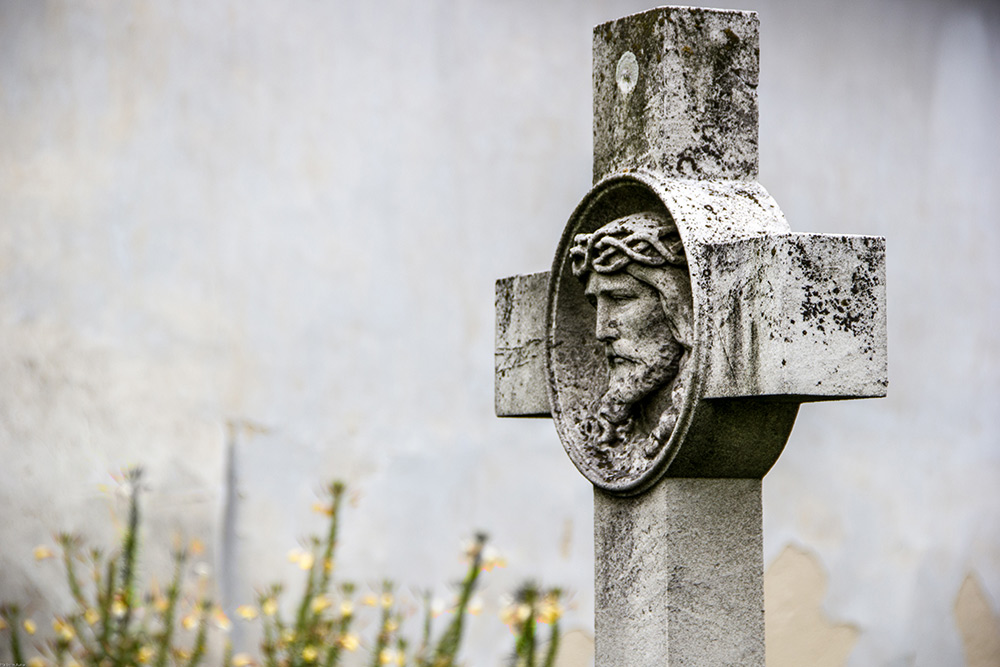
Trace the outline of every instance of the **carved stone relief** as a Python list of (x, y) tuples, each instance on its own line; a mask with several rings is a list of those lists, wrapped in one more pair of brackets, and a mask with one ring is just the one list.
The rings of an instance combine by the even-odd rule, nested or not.
[(595, 309), (595, 339), (603, 345), (607, 363), (606, 390), (590, 408), (590, 415), (577, 425), (589, 454), (614, 466), (627, 467), (632, 460), (654, 458), (670, 438), (681, 410), (693, 343), (693, 323), (691, 285), (684, 250), (676, 225), (665, 210), (648, 210), (618, 218), (590, 234), (578, 234), (570, 251), (573, 272), (582, 284), (586, 298)]
[(567, 226), (551, 275), (549, 303), (548, 362), (551, 410), (570, 458), (591, 481), (605, 489), (627, 491), (657, 477), (683, 435), (692, 400), (696, 345), (695, 312), (690, 267), (681, 229), (661, 198), (651, 189), (631, 181), (598, 188), (581, 204)]
[(738, 476), (770, 464), (785, 442), (795, 409), (780, 407), (782, 426), (757, 461), (754, 454), (713, 450), (716, 431), (734, 420), (745, 420), (747, 411), (735, 406), (702, 402), (707, 318), (706, 278), (703, 274), (705, 247), (720, 240), (787, 232), (787, 224), (763, 189), (752, 183), (719, 184), (669, 181), (641, 172), (613, 175), (595, 186), (573, 214), (566, 228), (550, 275), (546, 343), (551, 412), (567, 453), (583, 474), (601, 489), (628, 494), (641, 492), (664, 474)]
[[(609, 176), (595, 184), (568, 221), (549, 274), (521, 278), (524, 286), (548, 282), (543, 353), (549, 410), (568, 456), (587, 479), (605, 491), (627, 495), (641, 493), (662, 477), (761, 478), (775, 462), (787, 440), (801, 401), (885, 395), (884, 239), (791, 233), (780, 210), (762, 186), (752, 181), (702, 181), (670, 179), (638, 169)], [(534, 359), (505, 350), (498, 377), (520, 377), (509, 366)], [(542, 331), (524, 337), (517, 351), (534, 353)], [(515, 414), (539, 414), (545, 409), (534, 407)], [(508, 317), (507, 334), (517, 318)]]

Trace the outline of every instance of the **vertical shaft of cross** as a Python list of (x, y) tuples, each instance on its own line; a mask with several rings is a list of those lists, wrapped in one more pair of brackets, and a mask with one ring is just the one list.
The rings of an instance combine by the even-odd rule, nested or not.
[(597, 667), (653, 667), (689, 665), (737, 665), (744, 667), (764, 667), (764, 628), (761, 489), (760, 479), (690, 479), (666, 478), (644, 495), (624, 499), (595, 489), (595, 623)]
[[(764, 667), (764, 634), (761, 479), (668, 478), (636, 497), (615, 496), (595, 488), (595, 594), (596, 666), (601, 667), (640, 667), (694, 665), (732, 665)], [(645, 169), (670, 179), (755, 180), (757, 173), (757, 129), (758, 21), (754, 13), (682, 8), (662, 8), (603, 24), (594, 29), (594, 180), (622, 170)]]

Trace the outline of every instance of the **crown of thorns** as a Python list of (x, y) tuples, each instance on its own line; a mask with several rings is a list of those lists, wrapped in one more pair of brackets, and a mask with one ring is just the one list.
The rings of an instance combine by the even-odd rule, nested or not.
[(570, 252), (573, 274), (580, 279), (591, 271), (604, 274), (616, 272), (632, 262), (652, 267), (667, 265), (686, 266), (686, 260), (683, 245), (675, 225), (668, 218), (653, 212), (642, 212), (621, 218), (605, 225), (593, 233), (576, 235)]

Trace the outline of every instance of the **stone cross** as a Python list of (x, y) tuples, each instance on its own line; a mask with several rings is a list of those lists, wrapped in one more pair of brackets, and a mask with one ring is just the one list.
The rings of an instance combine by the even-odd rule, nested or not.
[(885, 396), (887, 384), (884, 238), (792, 233), (776, 203), (757, 181), (758, 19), (753, 12), (666, 7), (604, 23), (594, 30), (594, 185), (568, 221), (550, 271), (497, 281), (496, 408), (497, 416), (551, 416), (568, 457), (594, 486), (596, 663), (601, 667), (680, 665), (764, 666), (764, 628), (761, 481), (783, 450), (801, 402)]

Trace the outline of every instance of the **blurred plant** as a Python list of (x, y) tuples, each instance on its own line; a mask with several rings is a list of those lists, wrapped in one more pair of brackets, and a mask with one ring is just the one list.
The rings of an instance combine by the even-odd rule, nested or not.
[[(157, 667), (195, 667), (205, 661), (213, 638), (209, 630), (229, 631), (232, 622), (205, 592), (211, 589), (206, 572), (201, 572), (193, 593), (185, 587), (191, 556), (199, 556), (204, 547), (196, 540), (187, 546), (177, 541), (172, 552), (172, 575), (165, 592), (153, 581), (145, 594), (137, 593), (136, 575), (139, 547), (141, 468), (131, 468), (116, 477), (121, 494), (127, 499), (128, 517), (118, 548), (107, 555), (97, 548), (84, 551), (80, 537), (64, 533), (57, 536), (68, 587), (75, 605), (72, 613), (52, 619), (53, 637), (32, 643), (38, 654), (25, 662), (21, 631), (33, 637), (37, 629), (32, 618), (22, 619), (22, 610), (14, 605), (0, 605), (0, 631), (8, 631), (12, 662), (37, 667), (49, 665), (107, 667), (150, 665)], [(324, 537), (310, 536), (306, 548), (293, 550), (288, 558), (305, 572), (304, 588), (291, 616), (286, 619), (281, 610), (282, 584), (275, 584), (258, 593), (256, 604), (236, 607), (236, 614), (245, 622), (260, 622), (259, 658), (246, 653), (236, 654), (224, 633), (223, 665), (230, 667), (330, 667), (340, 665), (345, 653), (356, 652), (365, 644), (352, 629), (356, 617), (355, 586), (349, 582), (335, 582), (333, 576), (344, 484), (336, 481), (325, 488), (325, 499), (313, 508), (330, 518)], [(479, 611), (472, 597), (481, 573), (503, 564), (486, 546), (486, 534), (478, 534), (465, 550), (469, 565), (461, 584), (449, 623), (435, 638), (432, 619), (442, 611), (427, 593), (423, 599), (423, 620), (420, 641), (413, 647), (400, 630), (405, 616), (395, 598), (393, 583), (384, 581), (378, 594), (365, 595), (361, 605), (378, 609), (375, 638), (369, 643), (371, 667), (390, 665), (417, 667), (456, 667), (467, 615)], [(525, 585), (501, 616), (515, 633), (515, 666), (535, 667), (537, 622), (552, 625), (543, 667), (552, 667), (558, 646), (559, 590), (540, 593), (534, 585)], [(47, 546), (34, 549), (36, 561), (56, 556)], [(80, 565), (88, 568), (90, 577), (80, 580)]]
[[(560, 636), (559, 620), (563, 612), (561, 604), (561, 589), (542, 591), (532, 582), (523, 585), (516, 593), (513, 599), (501, 612), (501, 617), (515, 634), (515, 647), (510, 662), (513, 667), (553, 667), (559, 646)], [(537, 623), (547, 624), (551, 626), (544, 658), (541, 663), (537, 663), (536, 652), (539, 643)]]
[[(14, 662), (34, 667), (47, 664), (110, 667), (144, 664), (197, 666), (204, 658), (209, 618), (212, 613), (218, 618), (222, 613), (204, 594), (206, 587), (203, 581), (196, 596), (179, 599), (189, 551), (186, 546), (176, 545), (173, 551), (173, 576), (165, 596), (155, 586), (143, 597), (136, 593), (136, 573), (140, 512), (141, 468), (131, 468), (117, 476), (118, 490), (128, 500), (128, 518), (119, 548), (108, 555), (96, 548), (85, 551), (78, 536), (63, 532), (56, 537), (67, 582), (75, 607), (71, 613), (52, 620), (53, 637), (36, 646), (40, 654), (25, 663), (20, 635), (21, 628), (29, 635), (35, 635), (35, 623), (28, 618), (19, 624), (20, 609), (13, 605), (0, 606), (0, 616), (10, 633), (10, 651)], [(193, 641), (186, 645), (179, 645), (173, 638), (182, 601), (188, 612), (181, 621), (186, 629), (197, 629)], [(56, 557), (48, 547), (40, 546), (33, 551), (38, 561)], [(89, 577), (81, 580), (81, 569), (89, 570)], [(199, 549), (196, 541), (191, 547)]]

